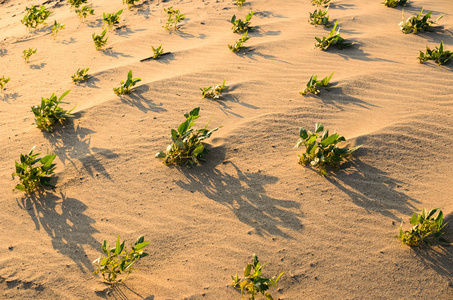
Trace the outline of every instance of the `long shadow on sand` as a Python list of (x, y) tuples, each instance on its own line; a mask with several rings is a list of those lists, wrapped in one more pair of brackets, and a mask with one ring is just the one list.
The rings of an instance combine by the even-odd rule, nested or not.
[(140, 111), (145, 112), (151, 111), (156, 112), (164, 112), (168, 111), (164, 108), (162, 104), (155, 104), (150, 100), (146, 99), (143, 95), (149, 91), (149, 86), (145, 85), (140, 86), (132, 90), (131, 94), (125, 95), (119, 95), (122, 102), (131, 106), (137, 107)]
[[(288, 230), (300, 232), (302, 228), (301, 219), (304, 215), (300, 210), (300, 204), (296, 202), (289, 200), (274, 198), (270, 196), (266, 193), (265, 185), (276, 184), (279, 178), (263, 174), (259, 172), (244, 171), (240, 169), (232, 162), (223, 160), (225, 149), (222, 147), (216, 147), (209, 155), (209, 162), (203, 164), (203, 168), (196, 168), (188, 169), (184, 167), (179, 169), (185, 176), (187, 180), (179, 180), (175, 182), (179, 187), (192, 192), (200, 192), (208, 198), (217, 202), (229, 208), (237, 217), (242, 222), (254, 228), (257, 234), (261, 236), (266, 234), (271, 235), (276, 235), (288, 238), (293, 238), (287, 232)], [(217, 167), (215, 162), (224, 164), (221, 168)], [(213, 157), (214, 152), (217, 157)]]
[(389, 63), (402, 64), (399, 62), (395, 61), (377, 57), (371, 57), (370, 54), (364, 52), (361, 48), (362, 46), (354, 40), (349, 40), (348, 38), (348, 41), (353, 42), (355, 43), (350, 47), (345, 48), (341, 50), (336, 48), (327, 50), (330, 53), (335, 54), (341, 57), (347, 61), (351, 59), (365, 61), (370, 61), (385, 62)]

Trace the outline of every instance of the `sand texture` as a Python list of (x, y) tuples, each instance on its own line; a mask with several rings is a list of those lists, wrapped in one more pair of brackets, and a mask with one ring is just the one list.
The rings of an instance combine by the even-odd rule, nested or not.
[[(47, 25), (29, 33), (21, 21), (28, 6), (45, 3), (41, 1), (0, 0), (0, 75), (12, 78), (0, 98), (0, 299), (240, 299), (240, 294), (231, 287), (231, 275), (240, 274), (255, 252), (262, 262), (269, 262), (263, 273), (269, 277), (285, 271), (278, 288), (270, 290), (275, 299), (453, 299), (453, 247), (438, 245), (416, 249), (402, 245), (395, 237), (402, 219), (407, 230), (411, 214), (423, 209), (442, 208), (447, 224), (444, 237), (453, 241), (453, 74), (453, 61), (441, 67), (431, 61), (421, 65), (417, 58), (419, 51), (444, 43), (447, 50), (453, 51), (453, 3), (449, 0), (412, 0), (407, 7), (387, 8), (377, 0), (333, 0), (329, 10), (330, 20), (337, 20), (343, 37), (356, 43), (350, 49), (321, 51), (314, 48), (315, 36), (326, 36), (331, 29), (308, 24), (308, 13), (317, 8), (307, 0), (250, 0), (240, 9), (230, 0), (139, 1), (130, 11), (120, 0), (91, 0), (95, 14), (82, 23), (66, 1), (45, 1), (52, 12)], [(312, 130), (316, 121), (346, 137), (348, 146), (363, 145), (338, 171), (322, 178), (316, 170), (298, 164), (296, 144), (301, 126)], [(200, 105), (199, 127), (210, 121), (209, 128), (224, 126), (205, 142), (211, 150), (202, 166), (192, 168), (167, 166), (153, 156), (170, 144), (169, 132), (184, 120), (183, 114)], [(130, 243), (143, 234), (150, 243), (146, 251), (151, 255), (141, 260), (127, 281), (113, 289), (107, 289), (91, 263), (101, 255), (100, 243), (106, 238), (112, 245), (117, 236)], [(15, 160), (35, 146), (40, 153), (56, 153), (55, 190), (29, 196), (13, 189), (18, 180), (11, 181)], [(69, 90), (62, 108), (74, 107), (75, 117), (48, 134), (36, 128), (30, 107), (54, 93), (60, 95)], [(405, 19), (422, 8), (433, 13), (433, 19), (445, 13), (434, 33), (402, 34), (398, 25), (404, 8)], [(230, 19), (235, 14), (242, 19), (250, 11), (256, 11), (246, 47), (235, 55), (226, 48), (241, 36), (231, 31)], [(91, 35), (102, 33), (102, 12), (113, 12), (124, 9), (119, 26), (108, 31), (108, 49), (96, 52)], [(299, 94), (312, 74), (323, 77), (334, 72), (331, 88), (316, 96)], [(166, 17), (162, 8), (175, 7), (187, 16), (178, 32), (163, 30)], [(130, 71), (141, 80), (130, 95), (117, 96), (112, 91)], [(199, 88), (222, 83), (223, 79), (230, 88), (220, 100), (203, 99)], [(74, 84), (70, 76), (79, 68), (87, 67), (92, 77), (86, 83)], [(157, 60), (139, 61), (152, 55), (151, 47), (161, 45), (168, 54)], [(66, 26), (53, 41), (49, 30), (55, 19)], [(26, 65), (22, 51), (30, 47), (38, 49)]]

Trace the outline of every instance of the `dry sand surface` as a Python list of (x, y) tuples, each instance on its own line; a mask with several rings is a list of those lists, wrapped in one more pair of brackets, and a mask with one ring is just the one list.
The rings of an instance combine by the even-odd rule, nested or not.
[[(453, 51), (453, 5), (451, 0), (415, 0), (403, 9), (406, 17), (421, 10), (432, 11), (434, 19), (444, 13), (436, 32), (404, 35), (399, 29), (402, 9), (383, 7), (380, 0), (333, 0), (329, 12), (331, 20), (338, 20), (342, 36), (356, 43), (351, 49), (324, 51), (314, 49), (315, 36), (327, 35), (330, 29), (308, 24), (308, 12), (315, 9), (308, 0), (250, 0), (240, 10), (229, 0), (140, 1), (130, 10), (119, 0), (91, 0), (96, 13), (83, 24), (65, 0), (45, 1), (52, 14), (47, 25), (29, 33), (21, 22), (26, 7), (44, 1), (0, 0), (0, 75), (12, 78), (0, 100), (0, 235), (0, 299), (240, 299), (240, 294), (232, 288), (230, 275), (240, 273), (255, 252), (262, 262), (270, 261), (263, 274), (271, 276), (285, 272), (273, 294), (278, 299), (453, 299), (453, 247), (412, 248), (403, 245), (395, 238), (402, 218), (406, 229), (411, 213), (440, 206), (447, 218), (445, 238), (453, 240), (453, 181), (451, 174), (453, 159), (453, 62), (441, 67), (431, 62), (420, 64), (417, 58), (419, 51), (444, 41), (446, 49)], [(363, 145), (339, 171), (324, 178), (312, 169), (298, 164), (297, 154), (303, 150), (294, 148), (301, 126), (312, 129), (317, 121), (347, 137), (349, 145)], [(169, 132), (184, 120), (183, 114), (200, 105), (202, 126), (212, 117), (210, 127), (224, 126), (206, 141), (211, 150), (201, 167), (168, 167), (153, 156), (170, 143)], [(146, 250), (151, 254), (138, 263), (138, 268), (124, 284), (112, 290), (106, 289), (91, 262), (101, 255), (100, 243), (105, 239), (113, 243), (117, 236), (132, 243), (141, 233), (151, 242)], [(57, 154), (56, 189), (40, 196), (28, 197), (22, 192), (10, 192), (18, 180), (11, 180), (15, 160), (35, 146), (38, 152), (52, 151)], [(76, 117), (50, 134), (36, 128), (30, 107), (55, 92), (58, 96), (71, 89), (65, 100), (76, 106)], [(251, 21), (255, 28), (245, 50), (233, 55), (226, 47), (241, 36), (232, 32), (229, 21), (234, 13), (242, 19), (251, 10), (256, 12)], [(91, 35), (102, 31), (102, 12), (113, 12), (124, 8), (120, 27), (107, 32), (109, 51), (95, 51)], [(334, 72), (332, 89), (317, 96), (300, 96), (312, 73), (323, 77)], [(164, 31), (165, 8), (173, 5), (187, 16), (179, 32)], [(116, 96), (112, 90), (130, 71), (142, 80), (129, 96)], [(221, 100), (202, 99), (199, 88), (219, 84), (225, 79), (230, 89)], [(92, 78), (86, 83), (75, 85), (70, 76), (81, 67), (89, 67)], [(158, 60), (138, 61), (152, 55), (151, 47), (160, 45), (172, 53)], [(55, 19), (67, 26), (54, 41), (50, 36), (50, 25)], [(26, 65), (21, 52), (30, 47), (38, 49)]]

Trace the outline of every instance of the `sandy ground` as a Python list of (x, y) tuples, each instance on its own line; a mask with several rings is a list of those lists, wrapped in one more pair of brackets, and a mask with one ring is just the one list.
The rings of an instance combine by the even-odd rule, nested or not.
[[(254, 252), (265, 263), (265, 276), (285, 271), (278, 288), (272, 290), (275, 299), (453, 299), (453, 247), (408, 248), (395, 239), (402, 218), (407, 229), (409, 217), (424, 208), (442, 208), (448, 223), (445, 237), (453, 241), (453, 180), (450, 172), (453, 161), (453, 62), (441, 67), (430, 62), (420, 65), (417, 52), (444, 42), (447, 50), (453, 50), (453, 5), (450, 0), (415, 0), (403, 10), (406, 17), (421, 10), (432, 11), (434, 18), (445, 12), (436, 32), (406, 36), (399, 31), (402, 9), (382, 7), (379, 0), (332, 0), (329, 16), (338, 21), (343, 37), (356, 43), (352, 48), (325, 52), (314, 49), (315, 36), (324, 36), (331, 30), (307, 24), (308, 12), (316, 9), (307, 1), (251, 0), (239, 9), (229, 0), (140, 1), (131, 11), (118, 0), (97, 0), (93, 5), (96, 14), (83, 23), (65, 1), (47, 1), (52, 14), (48, 25), (30, 33), (20, 22), (26, 6), (44, 1), (0, 0), (0, 74), (12, 78), (0, 100), (0, 231), (0, 298), (13, 299), (240, 299), (240, 294), (231, 287), (230, 275), (240, 273)], [(364, 145), (340, 171), (324, 177), (296, 162), (301, 149), (293, 149), (301, 126), (312, 129), (317, 121), (347, 137), (349, 145)], [(212, 150), (204, 164), (191, 169), (165, 166), (153, 155), (168, 146), (170, 129), (182, 123), (184, 113), (200, 105), (202, 126), (213, 116), (209, 127), (224, 126), (207, 142)], [(106, 289), (91, 262), (100, 255), (100, 243), (106, 238), (112, 244), (117, 235), (131, 243), (142, 233), (151, 242), (146, 250), (151, 254), (140, 262), (126, 282), (112, 290)], [(40, 152), (52, 151), (57, 154), (56, 189), (38, 197), (10, 191), (18, 181), (11, 180), (15, 160), (34, 146)], [(30, 107), (55, 92), (58, 96), (71, 89), (65, 100), (76, 106), (76, 117), (50, 134), (36, 129)], [(256, 12), (251, 21), (255, 28), (245, 50), (233, 55), (226, 47), (241, 36), (232, 32), (229, 21), (234, 13), (242, 19), (251, 10)], [(124, 8), (120, 28), (108, 31), (108, 51), (96, 51), (90, 35), (102, 32), (102, 12), (112, 12)], [(312, 73), (322, 77), (334, 72), (332, 89), (317, 96), (300, 96)], [(165, 17), (162, 9), (173, 5), (187, 15), (179, 32), (166, 32), (162, 27)], [(112, 92), (129, 70), (142, 79), (131, 95), (118, 97)], [(199, 87), (220, 84), (224, 79), (231, 90), (220, 100), (202, 99)], [(92, 77), (86, 84), (74, 85), (69, 77), (81, 67), (89, 67)], [(160, 45), (172, 53), (156, 61), (138, 62), (152, 54), (151, 47)], [(67, 26), (54, 41), (49, 37), (50, 25), (55, 19)], [(25, 65), (22, 51), (30, 47), (39, 49)]]

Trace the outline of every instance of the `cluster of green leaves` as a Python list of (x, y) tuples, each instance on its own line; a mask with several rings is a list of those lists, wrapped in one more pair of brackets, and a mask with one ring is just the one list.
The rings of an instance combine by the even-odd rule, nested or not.
[[(53, 174), (56, 166), (52, 161), (56, 158), (56, 154), (48, 154), (45, 156), (38, 158), (41, 153), (33, 153), (35, 147), (33, 147), (27, 155), (21, 154), (20, 157), (20, 162), (15, 161), (15, 173), (12, 174), (12, 178), (19, 177), (20, 183), (21, 184), (17, 184), (13, 190), (20, 190), (29, 193), (38, 188), (39, 187), (50, 187), (54, 188), (55, 186), (49, 183), (51, 179), (49, 175)], [(40, 166), (35, 166), (38, 162)]]
[(38, 9), (34, 6), (29, 7), (31, 8), (26, 7), (26, 13), (24, 17), (21, 21), (28, 29), (36, 28), (39, 24), (44, 24), (45, 26), (45, 20), (50, 16), (51, 12), (46, 10), (46, 9), (45, 5), (43, 5)]
[(225, 79), (222, 84), (223, 85), (218, 85), (213, 88), (214, 87), (210, 86), (205, 88), (199, 88), (201, 89), (203, 98), (209, 98), (218, 99), (220, 98), (223, 91), (228, 89), (230, 87), (226, 86), (225, 85)]
[(41, 97), (41, 104), (31, 108), (34, 115), (36, 124), (39, 129), (44, 130), (51, 133), (56, 122), (64, 123), (65, 119), (75, 117), (71, 112), (75, 107), (68, 111), (63, 109), (58, 105), (63, 104), (70, 104), (66, 102), (62, 102), (62, 99), (71, 91), (67, 90), (58, 100), (54, 92), (50, 98)]
[(136, 83), (141, 81), (141, 78), (132, 78), (132, 73), (131, 69), (128, 73), (126, 82), (125, 82), (121, 80), (121, 84), (119, 87), (115, 88), (113, 88), (113, 90), (116, 95), (129, 94), (131, 93), (131, 88), (136, 85)]
[(267, 292), (270, 288), (277, 285), (280, 278), (284, 273), (284, 271), (276, 277), (269, 278), (262, 276), (262, 269), (267, 263), (260, 265), (258, 258), (254, 253), (252, 263), (248, 263), (244, 270), (244, 278), (239, 278), (237, 273), (236, 276), (231, 276), (233, 280), (233, 287), (241, 291), (241, 299), (243, 299), (244, 293), (248, 294), (250, 300), (254, 300), (256, 295), (262, 294), (265, 298), (269, 300), (273, 300), (273, 298), (269, 292)]
[(84, 6), (80, 9), (76, 9), (75, 11), (79, 16), (82, 22), (86, 19), (88, 15), (94, 15), (94, 9), (87, 6)]
[(64, 29), (65, 29), (65, 25), (57, 22), (58, 21), (54, 20), (54, 24), (51, 29), (51, 36), (55, 39), (56, 39), (58, 32)]
[[(144, 252), (144, 249), (151, 241), (144, 241), (144, 236), (140, 236), (131, 247), (131, 251), (128, 251), (124, 240), (121, 244), (119, 237), (117, 238), (115, 247), (110, 248), (109, 244), (105, 239), (101, 245), (102, 250), (107, 256), (101, 256), (93, 262), (97, 268), (93, 273), (101, 273), (105, 281), (113, 285), (119, 282), (124, 282), (133, 270), (137, 270), (132, 267), (141, 259), (149, 255), (148, 253)], [(120, 279), (117, 277), (126, 272), (126, 277)]]
[(450, 51), (444, 50), (444, 45), (442, 40), (439, 47), (435, 46), (435, 47), (436, 48), (431, 50), (427, 45), (426, 53), (423, 53), (421, 50), (419, 56), (420, 63), (423, 63), (428, 60), (434, 60), (439, 66), (446, 63), (446, 62), (452, 58), (453, 58), (453, 53)]
[(413, 33), (428, 31), (433, 31), (431, 27), (431, 25), (435, 23), (441, 19), (444, 15), (442, 15), (435, 20), (437, 21), (431, 21), (429, 20), (431, 16), (432, 12), (432, 11), (428, 12), (425, 16), (421, 17), (423, 12), (423, 7), (422, 9), (418, 15), (409, 17), (405, 22), (404, 19), (404, 13), (403, 16), (403, 20), (399, 25), (402, 32), (406, 34)]
[(91, 76), (88, 74), (89, 68), (80, 69), (80, 67), (71, 77), (74, 83), (80, 83), (78, 82), (89, 80), (87, 79)]
[(156, 59), (162, 55), (164, 50), (163, 51), (162, 44), (160, 45), (156, 48), (152, 46), (153, 55), (152, 58), (155, 59)]
[[(400, 226), (400, 233), (397, 237), (402, 243), (412, 247), (416, 246), (420, 246), (421, 244), (425, 244), (432, 245), (431, 239), (436, 239), (440, 242), (445, 243), (450, 243), (442, 237), (443, 233), (441, 231), (446, 224), (443, 224), (443, 214), (439, 207), (428, 212), (424, 208), (421, 215), (414, 213), (409, 222), (414, 226), (408, 231), (403, 231)], [(439, 211), (437, 217), (434, 216), (437, 211)]]
[(327, 175), (326, 165), (330, 165), (334, 170), (338, 170), (340, 163), (349, 155), (362, 146), (357, 146), (350, 149), (346, 147), (340, 148), (336, 145), (340, 142), (347, 140), (343, 137), (336, 133), (329, 136), (329, 130), (327, 129), (321, 134), (317, 134), (324, 130), (322, 123), (316, 123), (315, 128), (315, 132), (308, 131), (303, 128), (300, 128), (300, 137), (295, 147), (298, 148), (304, 145), (305, 147), (305, 152), (298, 156), (299, 158), (299, 163), (305, 165), (309, 164), (318, 169), (322, 176)]
[(307, 86), (304, 91), (299, 92), (301, 93), (299, 94), (304, 95), (311, 93), (318, 95), (320, 92), (317, 87), (320, 86), (328, 86), (329, 83), (331, 78), (334, 73), (334, 72), (329, 76), (327, 76), (323, 79), (319, 81), (317, 79), (317, 75), (312, 75), (307, 84)]
[(107, 29), (105, 29), (100, 35), (96, 35), (95, 33), (92, 34), (92, 38), (94, 42), (96, 50), (100, 50), (106, 45), (108, 38), (109, 37), (105, 37), (107, 32)]
[(10, 80), (9, 76), (7, 79), (5, 76), (2, 76), (0, 79), (0, 90), (2, 94), (4, 91), (4, 87)]
[(108, 29), (115, 25), (119, 24), (120, 17), (121, 13), (122, 15), (123, 9), (122, 9), (115, 13), (103, 13), (103, 20)]
[(400, 6), (405, 6), (408, 0), (385, 0), (382, 4), (388, 7), (392, 7), (391, 8), (395, 7), (399, 5)]
[(331, 0), (311, 0), (311, 1), (313, 5), (322, 6), (327, 6)]
[(236, 41), (234, 45), (228, 45), (229, 50), (235, 53), (241, 50), (243, 46), (243, 45), (246, 41), (250, 39), (251, 38), (247, 36), (248, 34), (248, 32), (245, 32), (241, 38), (237, 41)]
[(31, 56), (37, 52), (37, 49), (36, 49), (28, 48), (30, 49), (23, 50), (23, 58), (24, 58), (26, 63), (28, 63)]
[(166, 151), (158, 152), (154, 157), (164, 159), (164, 165), (174, 164), (177, 165), (185, 165), (190, 168), (193, 165), (200, 165), (199, 160), (204, 160), (202, 157), (210, 151), (204, 147), (202, 141), (210, 137), (212, 133), (219, 129), (220, 127), (210, 130), (206, 129), (209, 123), (204, 126), (206, 127), (199, 129), (193, 129), (192, 126), (197, 125), (196, 121), (199, 117), (200, 106), (187, 113), (184, 114), (186, 120), (178, 126), (177, 130), (173, 129), (172, 128), (170, 136), (172, 140), (172, 144), (168, 145)]
[(317, 9), (312, 13), (309, 12), (309, 18), (308, 22), (313, 25), (322, 25), (326, 27), (330, 27), (331, 26), (329, 23), (329, 16), (327, 15), (329, 7), (328, 7), (323, 10), (320, 8), (319, 10)]
[(68, 0), (68, 1), (71, 6), (71, 8), (78, 8), (83, 4), (87, 3), (89, 1), (87, 0)]
[(318, 41), (317, 42), (314, 46), (323, 50), (327, 50), (330, 46), (335, 46), (341, 50), (341, 49), (352, 46), (354, 44), (350, 42), (348, 42), (340, 36), (340, 28), (339, 30), (335, 32), (336, 26), (337, 28), (338, 21), (337, 21), (334, 26), (332, 30), (327, 37), (320, 38), (316, 37), (314, 38)]
[(141, 1), (139, 0), (123, 0), (123, 4), (127, 4), (130, 9), (132, 7), (135, 6), (135, 2)]
[(238, 7), (242, 7), (243, 5), (246, 1), (247, 0), (236, 0), (236, 4)]
[(178, 23), (185, 19), (185, 15), (180, 13), (180, 10), (178, 9), (174, 9), (172, 5), (171, 7), (170, 7), (166, 9), (164, 7), (164, 12), (168, 14), (167, 15), (168, 18), (166, 23), (165, 26), (162, 26), (167, 30), (171, 30), (173, 26), (174, 30), (178, 30)]
[(232, 27), (233, 32), (236, 33), (241, 33), (249, 30), (253, 28), (249, 25), (251, 24), (251, 19), (255, 12), (251, 11), (245, 18), (245, 20), (239, 19), (236, 18), (236, 15), (233, 15), (232, 19), (230, 21), (233, 26)]

